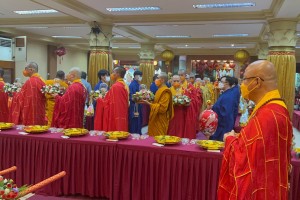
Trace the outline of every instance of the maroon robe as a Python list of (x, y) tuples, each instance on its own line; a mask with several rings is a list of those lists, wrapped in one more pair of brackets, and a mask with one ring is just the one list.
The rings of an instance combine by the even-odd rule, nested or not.
[[(184, 95), (185, 95), (190, 97), (191, 101), (190, 105), (187, 108), (185, 118), (185, 124), (184, 138), (195, 139), (198, 125), (198, 118), (200, 110), (200, 108), (202, 105), (202, 100), (199, 90), (196, 88), (191, 84), (189, 84), (187, 88), (186, 90), (185, 88)], [(200, 104), (201, 104), (201, 106), (199, 106)]]
[(128, 90), (126, 90), (125, 83), (121, 80), (114, 83), (106, 95), (104, 99), (98, 98), (97, 103), (95, 118), (94, 125), (94, 130), (113, 131), (128, 131), (128, 111), (129, 107), (128, 96)]
[(57, 95), (55, 98), (55, 104), (52, 122), (52, 127), (63, 128), (83, 128), (83, 122), (84, 112), (85, 102), (87, 95), (87, 91), (81, 82), (74, 82), (67, 88), (66, 93), (62, 96)]
[(5, 83), (1, 78), (0, 81), (0, 122), (7, 122), (9, 121), (9, 117), (8, 102), (8, 94), (3, 91), (5, 84)]
[(18, 104), (13, 107), (15, 108), (12, 114), (12, 120), (15, 124), (32, 125), (45, 125), (45, 108), (46, 100), (45, 96), (41, 91), (42, 88), (45, 84), (41, 77), (37, 74), (34, 74), (28, 79), (22, 87), (21, 90), (17, 96), (17, 101), (14, 102)]

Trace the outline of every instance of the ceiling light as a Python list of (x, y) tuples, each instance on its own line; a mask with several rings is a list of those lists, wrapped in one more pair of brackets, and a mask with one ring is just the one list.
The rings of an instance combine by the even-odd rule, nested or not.
[(184, 35), (157, 35), (154, 37), (159, 38), (189, 38), (192, 36)]
[(140, 11), (153, 11), (160, 10), (160, 7), (154, 6), (150, 6), (146, 7), (127, 7), (111, 8), (106, 8), (107, 11), (112, 12), (125, 12)]
[(251, 2), (249, 3), (226, 3), (220, 4), (222, 3), (218, 4), (201, 4), (193, 5), (194, 8), (233, 8), (248, 7), (252, 7), (256, 5), (256, 4)]
[(115, 49), (120, 48), (115, 46), (111, 48)]
[(54, 38), (81, 38), (83, 37), (77, 36), (51, 36)]
[(296, 46), (295, 48), (300, 48), (300, 46)]
[(237, 46), (222, 46), (218, 48), (231, 48), (244, 49), (248, 47), (242, 46), (244, 47)]
[(234, 44), (231, 44), (232, 47), (234, 47)]
[(23, 27), (18, 27), (16, 28), (27, 29), (45, 29), (50, 27), (42, 26), (25, 26)]
[(298, 33), (297, 36), (300, 36), (300, 33)]
[(187, 43), (185, 46), (186, 47), (188, 47)]
[(249, 34), (214, 34), (213, 37), (244, 37), (249, 36)]
[(183, 49), (198, 49), (203, 47), (192, 47), (182, 46), (180, 47), (180, 46), (176, 48)]
[(134, 49), (138, 49), (142, 47), (134, 46), (129, 47), (127, 48)]
[(125, 36), (119, 35), (113, 35), (113, 38), (123, 38)]
[(12, 12), (22, 15), (27, 15), (42, 14), (49, 14), (56, 13), (59, 11), (52, 9), (48, 9), (50, 10), (29, 10), (15, 11)]

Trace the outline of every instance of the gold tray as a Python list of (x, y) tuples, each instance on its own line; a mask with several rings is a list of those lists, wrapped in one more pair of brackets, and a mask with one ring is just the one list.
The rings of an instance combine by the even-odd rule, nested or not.
[(205, 149), (212, 150), (218, 150), (223, 149), (225, 145), (224, 142), (212, 140), (200, 140), (196, 142), (198, 143), (197, 144), (201, 147)]
[(26, 132), (31, 133), (42, 133), (48, 131), (49, 127), (48, 126), (34, 125), (32, 126), (26, 126), (22, 129)]
[(111, 131), (109, 132), (105, 132), (104, 134), (107, 138), (112, 139), (124, 139), (128, 138), (129, 134), (130, 136), (129, 132), (121, 131)]
[(300, 153), (300, 148), (296, 148), (293, 150), (297, 153)]
[(89, 132), (87, 129), (79, 128), (68, 128), (70, 129), (65, 129), (63, 132), (65, 136), (73, 137), (85, 135)]
[(154, 138), (157, 143), (162, 144), (178, 144), (181, 140), (181, 138), (176, 136), (162, 135), (158, 136), (155, 136)]
[(10, 123), (0, 122), (0, 130), (10, 129), (13, 128), (14, 124), (12, 123)]

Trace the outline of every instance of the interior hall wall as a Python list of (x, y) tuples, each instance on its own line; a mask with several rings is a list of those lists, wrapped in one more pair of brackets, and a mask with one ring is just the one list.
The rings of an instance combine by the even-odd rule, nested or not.
[(69, 49), (67, 47), (67, 52), (65, 56), (59, 57), (57, 55), (57, 70), (62, 70), (67, 74), (72, 67), (77, 67), (81, 69), (83, 71), (87, 72), (87, 55), (88, 51), (83, 51), (79, 50)]
[(15, 73), (16, 75), (15, 77), (20, 79), (21, 82), (24, 82), (28, 79), (24, 77), (22, 73), (24, 69), (29, 62), (35, 62), (38, 64), (39, 68), (39, 73), (45, 80), (47, 77), (47, 45), (43, 43), (28, 41), (27, 46), (27, 61), (16, 61), (15, 63), (16, 69)]

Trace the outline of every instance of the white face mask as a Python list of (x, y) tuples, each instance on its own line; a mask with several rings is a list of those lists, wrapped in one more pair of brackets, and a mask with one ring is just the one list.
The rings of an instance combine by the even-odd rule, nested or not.
[(221, 89), (223, 89), (224, 85), (222, 82), (219, 82), (218, 87)]
[(106, 82), (108, 82), (110, 81), (110, 77), (108, 76), (106, 76), (106, 80), (105, 78)]
[(142, 81), (142, 77), (140, 75), (138, 78), (138, 81)]

